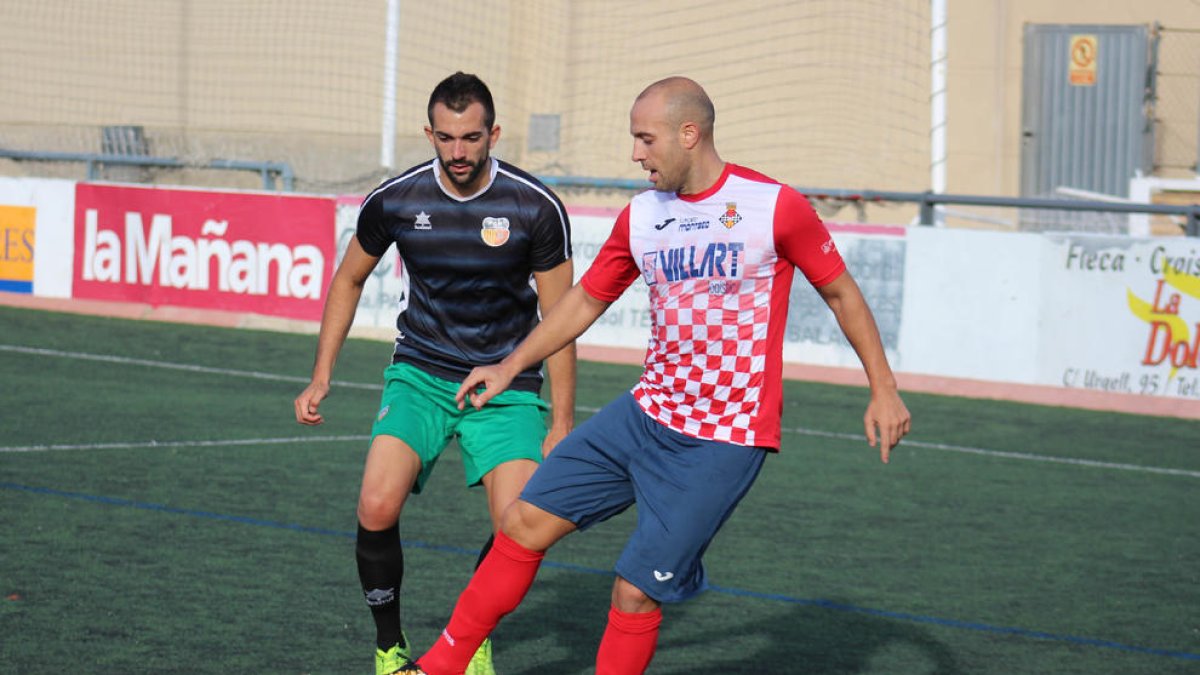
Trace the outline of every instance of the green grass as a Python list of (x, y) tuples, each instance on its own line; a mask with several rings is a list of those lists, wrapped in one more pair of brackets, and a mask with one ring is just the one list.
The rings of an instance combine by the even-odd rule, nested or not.
[[(770, 457), (758, 483), (714, 543), (706, 559), (713, 590), (684, 605), (668, 606), (652, 673), (1200, 673), (1200, 458), (1200, 422), (907, 393), (915, 430), (886, 467), (860, 437), (864, 390), (793, 381), (786, 384), (783, 453)], [(367, 435), (390, 346), (382, 342), (349, 340), (337, 369), (338, 386), (323, 408), (327, 424), (312, 430), (294, 423), (291, 404), (311, 366), (313, 336), (128, 321), (0, 307), (0, 672), (368, 673), (373, 627), (357, 586), (353, 554), (354, 509)], [(495, 633), (497, 665), (503, 675), (589, 673), (607, 610), (612, 565), (632, 524), (628, 513), (553, 548), (527, 600)], [(407, 632), (420, 649), (432, 642), (469, 575), (488, 526), (481, 490), (465, 491), (456, 450), (441, 461), (427, 491), (410, 502), (401, 525), (406, 542), (405, 614)], [(581, 362), (579, 420), (633, 384), (638, 368)]]

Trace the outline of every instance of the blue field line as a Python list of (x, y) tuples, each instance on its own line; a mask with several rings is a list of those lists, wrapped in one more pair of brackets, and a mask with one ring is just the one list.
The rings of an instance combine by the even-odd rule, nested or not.
[[(936, 617), (858, 606), (821, 599), (807, 599), (778, 594), (763, 593), (712, 585), (708, 591), (726, 595), (772, 601), (795, 605), (816, 607), (841, 612), (864, 614), (889, 619), (927, 624), (972, 631), (1006, 635), (1187, 660), (1200, 661), (1200, 653), (1195, 653), (1125, 644), (1108, 640), (1051, 633), (1027, 629)], [(28, 486), (0, 481), (0, 489), (60, 497), (81, 501), (177, 515), (349, 539), (357, 537), (355, 532), (307, 526), (242, 516), (175, 507), (121, 498), (65, 491), (52, 488)], [(461, 555), (477, 556), (480, 550), (405, 540), (405, 545), (415, 548)], [(542, 566), (575, 572), (608, 576), (613, 573), (609, 570), (546, 560)]]

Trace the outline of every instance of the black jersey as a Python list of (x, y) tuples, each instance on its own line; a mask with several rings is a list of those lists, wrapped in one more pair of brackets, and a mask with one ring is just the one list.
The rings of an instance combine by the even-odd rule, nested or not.
[[(510, 164), (492, 158), (489, 184), (475, 195), (463, 199), (446, 191), (439, 179), (441, 168), (436, 159), (415, 167), (382, 184), (365, 198), (358, 217), (357, 240), (368, 254), (381, 257), (394, 242), (397, 246), (407, 284), (396, 324), (398, 330), (393, 362), (404, 361), (441, 378), (461, 381), (474, 366), (494, 364), (511, 352), (538, 323), (537, 297), (531, 273), (550, 270), (571, 257), (570, 228), (566, 209), (553, 193), (532, 176)], [(511, 388), (537, 392), (542, 384), (541, 363), (515, 377)]]

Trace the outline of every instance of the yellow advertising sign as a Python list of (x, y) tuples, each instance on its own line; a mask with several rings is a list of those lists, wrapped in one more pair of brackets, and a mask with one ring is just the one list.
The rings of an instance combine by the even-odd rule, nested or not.
[(1088, 34), (1072, 35), (1070, 41), (1069, 66), (1068, 78), (1071, 85), (1078, 86), (1092, 86), (1096, 84), (1097, 69), (1098, 39), (1096, 35)]
[(0, 205), (0, 289), (21, 292), (29, 292), (33, 278), (34, 240), (37, 210), (33, 207)]

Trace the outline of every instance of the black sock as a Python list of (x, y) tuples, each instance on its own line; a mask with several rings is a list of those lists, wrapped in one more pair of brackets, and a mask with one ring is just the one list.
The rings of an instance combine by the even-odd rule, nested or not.
[(492, 534), (482, 548), (474, 568), (477, 570), (492, 547), (495, 540), (495, 535)]
[(365, 529), (359, 522), (357, 535), (356, 556), (359, 575), (365, 599), (371, 610), (376, 625), (378, 649), (386, 650), (403, 640), (400, 617), (399, 592), (403, 574), (403, 553), (398, 531), (398, 523), (383, 531), (372, 531)]

